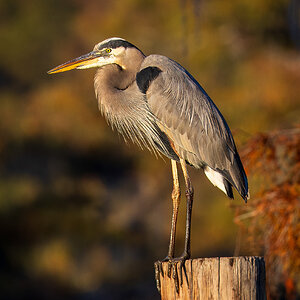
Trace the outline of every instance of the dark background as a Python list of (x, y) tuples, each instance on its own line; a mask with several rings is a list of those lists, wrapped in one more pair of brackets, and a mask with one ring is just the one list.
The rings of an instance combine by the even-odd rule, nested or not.
[[(136, 45), (146, 54), (159, 53), (176, 60), (190, 71), (206, 90), (222, 112), (232, 130), (238, 149), (246, 153), (242, 156), (248, 175), (253, 204), (261, 191), (266, 177), (255, 178), (255, 165), (247, 163), (247, 150), (252, 140), (253, 152), (264, 145), (253, 142), (258, 134), (299, 127), (300, 63), (297, 1), (280, 0), (188, 1), (157, 0), (151, 1), (128, 0), (116, 1), (0, 0), (0, 276), (1, 299), (159, 299), (154, 280), (153, 262), (166, 256), (168, 247), (171, 213), (171, 194), (172, 184), (170, 163), (132, 145), (126, 145), (116, 132), (112, 132), (98, 110), (93, 88), (94, 70), (76, 71), (50, 76), (46, 74), (47, 70), (70, 59), (91, 51), (96, 43), (113, 36), (122, 37)], [(262, 236), (251, 242), (248, 238), (255, 233), (236, 225), (234, 221), (243, 203), (237, 193), (233, 203), (220, 191), (213, 187), (201, 171), (190, 169), (195, 191), (192, 232), (192, 257), (245, 255), (263, 255), (265, 250), (261, 245)], [(278, 272), (281, 281), (281, 292), (275, 289), (273, 299), (295, 299), (299, 285), (299, 268), (292, 274), (283, 266)], [(179, 255), (183, 249), (185, 201), (183, 196), (178, 229), (177, 250)], [(299, 229), (299, 180), (297, 180), (295, 194), (297, 212), (293, 226)], [(300, 240), (296, 237), (294, 247), (299, 249)], [(288, 295), (289, 286), (292, 292)]]

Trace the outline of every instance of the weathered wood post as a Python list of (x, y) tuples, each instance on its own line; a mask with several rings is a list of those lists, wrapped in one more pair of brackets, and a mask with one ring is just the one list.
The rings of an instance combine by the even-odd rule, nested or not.
[[(164, 276), (160, 275), (161, 299), (164, 300), (215, 300), (229, 300), (233, 299), (252, 300), (266, 300), (265, 285), (265, 265), (263, 257), (249, 256), (251, 257), (226, 257), (206, 258), (190, 259), (185, 262), (188, 284), (183, 273), (183, 283), (177, 293), (176, 289), (174, 279), (167, 276), (168, 262), (162, 263), (162, 267)], [(179, 273), (179, 264), (177, 264), (178, 275)]]

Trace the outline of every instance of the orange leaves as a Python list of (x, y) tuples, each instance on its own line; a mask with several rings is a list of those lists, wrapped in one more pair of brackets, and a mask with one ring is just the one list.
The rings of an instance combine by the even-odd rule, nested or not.
[[(296, 284), (300, 275), (300, 239), (299, 235), (300, 229), (300, 128), (297, 127), (292, 129), (279, 131), (266, 134), (259, 134), (250, 140), (242, 153), (243, 160), (249, 173), (251, 174), (250, 180), (258, 177), (261, 182), (261, 187), (252, 198), (247, 209), (239, 207), (237, 211), (236, 223), (240, 225), (246, 220), (250, 222), (249, 229), (250, 238), (256, 248), (263, 247), (267, 267), (267, 276), (269, 279), (269, 290), (271, 294), (275, 292), (275, 287), (281, 284), (289, 283), (286, 287), (287, 294), (291, 292), (291, 282)], [(273, 276), (274, 272), (281, 275), (279, 279)], [(297, 287), (299, 292), (300, 286)]]

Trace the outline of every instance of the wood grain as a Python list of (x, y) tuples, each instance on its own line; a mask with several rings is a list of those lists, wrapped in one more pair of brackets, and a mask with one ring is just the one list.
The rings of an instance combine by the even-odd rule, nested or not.
[(180, 275), (179, 264), (177, 264), (177, 271), (179, 283), (179, 288), (177, 293), (176, 289), (175, 280), (171, 277), (176, 272), (172, 272), (170, 277), (167, 276), (168, 266), (168, 262), (161, 263), (164, 275), (160, 274), (161, 300), (180, 300), (185, 299), (189, 300), (193, 299), (206, 300), (210, 299), (227, 300), (233, 299), (254, 300), (266, 300), (265, 287), (265, 266), (263, 257), (227, 257), (205, 258), (192, 259), (185, 262), (188, 284), (183, 271), (183, 283), (181, 287), (180, 282)]

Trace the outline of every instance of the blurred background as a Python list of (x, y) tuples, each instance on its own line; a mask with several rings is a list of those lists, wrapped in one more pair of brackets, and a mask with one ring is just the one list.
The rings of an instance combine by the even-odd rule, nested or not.
[[(45, 73), (54, 66), (92, 50), (94, 44), (112, 36), (123, 37), (137, 46), (146, 54), (156, 53), (165, 55), (179, 62), (199, 81), (220, 109), (231, 128), (249, 178), (251, 198), (246, 206), (238, 195), (231, 201), (220, 191), (213, 187), (200, 170), (189, 169), (195, 189), (192, 231), (192, 257), (202, 257), (243, 255), (265, 255), (269, 299), (299, 299), (300, 287), (300, 198), (300, 52), (300, 2), (296, 0), (235, 0), (231, 1), (215, 0), (118, 0), (63, 0), (0, 0), (0, 283), (1, 299), (159, 299), (154, 280), (153, 262), (166, 256), (168, 247), (171, 215), (171, 196), (172, 184), (170, 162), (166, 159), (157, 158), (133, 145), (126, 145), (116, 132), (111, 131), (98, 110), (93, 88), (94, 70), (76, 71), (50, 76)], [(185, 200), (183, 196), (177, 236), (177, 255), (181, 254), (183, 247), (185, 212)]]

